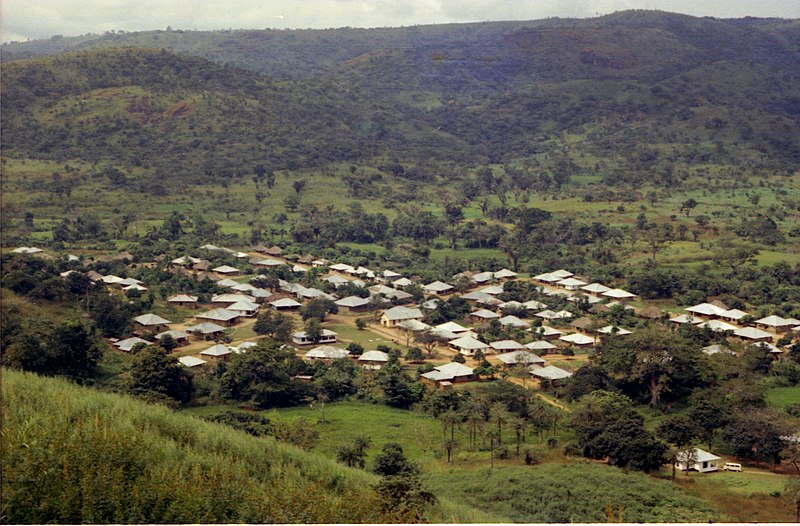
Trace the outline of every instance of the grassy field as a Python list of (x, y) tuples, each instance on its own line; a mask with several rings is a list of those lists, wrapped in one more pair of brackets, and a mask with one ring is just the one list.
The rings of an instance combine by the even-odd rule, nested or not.
[[(354, 402), (342, 402), (325, 405), (324, 409), (307, 407), (300, 407), (266, 411), (262, 414), (271, 419), (293, 421), (303, 418), (314, 423), (321, 436), (317, 451), (330, 458), (334, 458), (340, 445), (350, 442), (358, 436), (370, 437), (372, 444), (368, 455), (371, 460), (386, 442), (398, 442), (409, 457), (420, 462), (434, 459), (438, 454), (442, 429), (440, 424), (430, 417), (385, 406)], [(230, 406), (211, 406), (186, 410), (191, 414), (202, 416), (212, 415), (230, 409)]]
[(784, 408), (792, 404), (800, 404), (800, 386), (796, 386), (792, 387), (778, 387), (769, 389), (766, 396), (768, 404), (780, 408)]
[[(707, 503), (664, 481), (659, 481), (639, 473), (626, 473), (616, 468), (585, 462), (567, 464), (549, 464), (531, 467), (499, 466), (493, 469), (483, 468), (472, 470), (451, 469), (429, 473), (427, 479), (436, 492), (485, 510), (506, 515), (516, 522), (529, 523), (562, 522), (702, 522), (717, 520), (718, 516)], [(609, 515), (609, 508), (614, 512), (615, 521)]]
[[(386, 522), (371, 487), (378, 481), (374, 475), (345, 467), (317, 453), (308, 453), (269, 438), (260, 438), (119, 395), (103, 393), (65, 381), (3, 370), (2, 398), (9, 404), (2, 414), (3, 432), (3, 523), (250, 523), (273, 522), (317, 523)], [(432, 522), (502, 522), (502, 517), (483, 513), (444, 499), (429, 512)]]

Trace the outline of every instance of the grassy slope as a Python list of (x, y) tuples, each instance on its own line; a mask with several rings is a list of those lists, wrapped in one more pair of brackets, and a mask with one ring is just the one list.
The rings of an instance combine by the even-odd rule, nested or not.
[[(313, 453), (307, 453), (269, 439), (258, 439), (227, 428), (117, 395), (103, 394), (62, 381), (3, 370), (3, 522), (65, 523), (254, 522), (380, 522), (390, 519), (379, 513), (376, 499), (369, 488), (377, 479), (367, 473), (351, 470)], [(496, 518), (444, 501), (431, 512), (431, 520), (438, 522), (490, 521)]]
[[(368, 456), (368, 465), (386, 442), (398, 442), (411, 458), (422, 466), (426, 482), (438, 496), (463, 503), (515, 522), (579, 521), (586, 522), (607, 521), (607, 504), (617, 513), (621, 507), (624, 521), (636, 522), (725, 520), (730, 521), (786, 521), (791, 519), (791, 508), (769, 493), (782, 490), (785, 478), (765, 470), (748, 467), (745, 473), (680, 476), (677, 486), (666, 480), (670, 474), (668, 469), (654, 477), (633, 472), (626, 473), (616, 468), (564, 457), (560, 447), (553, 449), (546, 446), (544, 438), (529, 437), (525, 446), (533, 450), (541, 465), (526, 468), (513, 454), (513, 431), (504, 432), (505, 443), (513, 456), (507, 460), (495, 460), (495, 468), (490, 470), (489, 451), (468, 451), (467, 429), (462, 426), (455, 434), (457, 444), (452, 463), (447, 463), (441, 447), (442, 429), (439, 423), (427, 415), (359, 402), (338, 402), (324, 407), (324, 423), (320, 408), (301, 407), (266, 411), (262, 414), (275, 421), (294, 421), (303, 418), (312, 423), (320, 433), (320, 441), (315, 451), (334, 459), (338, 447), (360, 436), (370, 437), (372, 441)], [(230, 410), (233, 406), (208, 406), (189, 410), (193, 415), (206, 416)], [(565, 430), (559, 430), (558, 440), (561, 445), (570, 438)]]

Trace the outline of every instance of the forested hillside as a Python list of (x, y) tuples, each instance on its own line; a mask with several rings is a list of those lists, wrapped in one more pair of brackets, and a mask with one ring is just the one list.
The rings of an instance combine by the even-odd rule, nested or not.
[[(574, 175), (598, 175), (610, 183), (655, 180), (668, 187), (687, 177), (691, 167), (711, 163), (737, 169), (787, 170), (800, 163), (800, 56), (796, 21), (700, 19), (671, 13), (630, 11), (590, 20), (558, 20), (366, 30), (190, 32), (169, 31), (109, 34), (95, 39), (57, 39), (49, 46), (42, 43), (9, 44), (3, 48), (5, 60), (71, 48), (92, 50), (3, 64), (3, 147), (7, 154), (58, 159), (108, 160), (133, 167), (143, 166), (185, 182), (225, 178), (258, 161), (273, 169), (298, 169), (337, 161), (378, 163), (387, 157), (403, 163), (432, 158), (469, 167), (490, 163), (521, 162), (552, 169), (547, 156), (558, 155)], [(133, 48), (129, 47), (168, 49), (182, 54)]]

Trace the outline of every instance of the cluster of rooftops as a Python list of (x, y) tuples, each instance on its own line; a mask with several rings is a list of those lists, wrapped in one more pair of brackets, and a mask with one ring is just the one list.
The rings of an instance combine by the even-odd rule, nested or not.
[[(600, 327), (590, 318), (564, 310), (554, 311), (541, 301), (502, 301), (497, 297), (504, 292), (503, 282), (517, 278), (518, 274), (508, 269), (491, 272), (460, 273), (452, 277), (449, 284), (439, 280), (424, 284), (391, 270), (375, 271), (365, 267), (331, 262), (309, 256), (282, 259), (280, 247), (256, 247), (256, 251), (272, 256), (267, 258), (211, 245), (203, 245), (200, 249), (226, 252), (236, 258), (245, 259), (255, 268), (273, 268), (289, 265), (295, 274), (307, 273), (309, 267), (326, 267), (331, 273), (322, 279), (337, 288), (347, 284), (368, 288), (370, 297), (350, 296), (342, 297), (281, 279), (275, 292), (232, 279), (242, 273), (238, 268), (226, 264), (211, 268), (209, 261), (187, 255), (171, 260), (172, 266), (198, 277), (207, 277), (231, 291), (211, 297), (212, 308), (194, 315), (196, 323), (170, 330), (171, 321), (153, 313), (144, 314), (133, 319), (140, 328), (157, 331), (154, 336), (157, 341), (167, 335), (179, 342), (188, 341), (189, 334), (201, 339), (216, 338), (244, 318), (252, 318), (265, 306), (280, 311), (298, 310), (305, 300), (320, 297), (332, 300), (342, 309), (356, 311), (390, 306), (391, 302), (408, 302), (413, 296), (404, 289), (419, 285), (429, 297), (418, 306), (396, 305), (385, 309), (380, 318), (381, 326), (414, 333), (427, 332), (434, 335), (449, 348), (464, 355), (496, 354), (499, 362), (506, 365), (527, 365), (533, 375), (555, 381), (568, 377), (570, 372), (547, 364), (540, 356), (558, 349), (552, 340), (564, 347), (592, 347), (598, 334), (625, 336), (631, 331), (611, 325)], [(671, 324), (687, 323), (729, 333), (743, 340), (769, 346), (772, 353), (782, 353), (772, 342), (779, 332), (800, 331), (800, 320), (773, 315), (754, 320), (751, 326), (733, 325), (752, 318), (747, 312), (729, 308), (719, 301), (687, 307), (685, 313), (668, 319)], [(585, 281), (567, 270), (559, 269), (531, 277), (544, 295), (565, 295), (569, 301), (609, 306), (619, 302), (623, 305), (637, 296), (622, 289)], [(502, 326), (532, 333), (534, 341), (524, 344), (511, 340), (485, 342), (471, 329), (453, 321), (433, 326), (423, 323), (424, 311), (434, 309), (442, 298), (457, 294), (476, 306), (467, 318), (477, 324), (496, 321)], [(296, 345), (323, 344), (305, 353), (308, 359), (330, 360), (347, 357), (348, 351), (327, 344), (335, 343), (337, 334), (325, 329), (320, 340), (309, 342), (303, 330), (292, 335)], [(200, 357), (182, 357), (180, 361), (189, 367), (205, 363), (204, 357), (219, 359), (248, 350), (255, 342), (245, 342), (235, 346), (214, 345), (200, 352)], [(438, 367), (422, 377), (438, 384), (474, 378), (472, 368), (455, 363)], [(139, 280), (89, 271), (87, 275), (94, 281), (131, 290), (147, 291), (146, 284)], [(199, 296), (180, 293), (167, 298), (167, 303), (186, 308), (198, 308)], [(389, 359), (382, 351), (367, 351), (358, 359), (365, 367), (376, 368)], [(138, 344), (151, 345), (149, 341), (137, 336), (112, 343), (120, 350), (129, 351)], [(544, 322), (534, 329), (529, 321), (507, 312), (527, 311)], [(637, 313), (644, 318), (666, 318), (666, 314), (654, 307), (648, 307)], [(34, 247), (20, 247), (13, 252), (41, 256), (44, 251)], [(562, 323), (556, 328), (549, 325), (552, 320), (566, 320), (573, 331), (566, 335)], [(727, 349), (718, 344), (703, 350), (710, 355)], [(371, 287), (364, 280), (376, 282)]]

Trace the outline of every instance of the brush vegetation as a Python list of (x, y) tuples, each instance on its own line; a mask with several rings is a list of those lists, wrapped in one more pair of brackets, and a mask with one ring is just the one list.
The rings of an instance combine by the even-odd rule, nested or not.
[[(324, 458), (265, 438), (260, 438), (118, 395), (101, 393), (63, 381), (3, 369), (3, 523), (255, 523), (270, 522), (317, 523), (390, 522), (403, 518), (381, 513), (381, 501), (372, 489), (379, 479), (362, 471), (351, 470)], [(437, 522), (492, 521), (494, 517), (443, 501), (432, 510), (429, 519)]]

